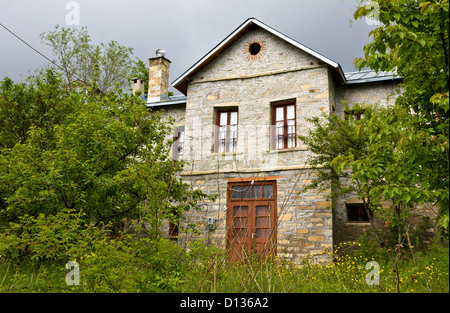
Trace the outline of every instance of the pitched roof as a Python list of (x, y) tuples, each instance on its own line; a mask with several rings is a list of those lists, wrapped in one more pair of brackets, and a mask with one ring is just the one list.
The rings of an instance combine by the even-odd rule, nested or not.
[(206, 66), (210, 62), (218, 55), (227, 48), (251, 27), (257, 26), (267, 31), (291, 44), (327, 64), (338, 74), (341, 79), (345, 82), (345, 76), (340, 65), (336, 62), (303, 45), (269, 26), (254, 18), (249, 18), (204, 56), (172, 83), (174, 87), (184, 94), (187, 92), (187, 85), (190, 77)]

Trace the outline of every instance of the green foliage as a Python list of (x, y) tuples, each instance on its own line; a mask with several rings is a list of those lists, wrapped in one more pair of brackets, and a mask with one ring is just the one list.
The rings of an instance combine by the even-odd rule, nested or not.
[(40, 35), (42, 42), (51, 47), (57, 62), (62, 68), (55, 67), (54, 70), (59, 72), (64, 78), (70, 88), (77, 88), (77, 79), (87, 84), (95, 84), (104, 94), (117, 88), (117, 85), (127, 91), (130, 85), (130, 79), (137, 76), (148, 82), (148, 69), (143, 68), (144, 63), (138, 59), (134, 62), (133, 57), (133, 49), (121, 45), (115, 41), (111, 41), (107, 43), (94, 44), (85, 26), (80, 29), (68, 27), (60, 27), (58, 24), (53, 31), (44, 32)]
[[(312, 120), (314, 128), (309, 132), (309, 136), (301, 138), (315, 154), (309, 161), (314, 166), (323, 165), (323, 170), (319, 170), (319, 178), (312, 186), (331, 182), (333, 198), (340, 192), (355, 191), (360, 199), (398, 231), (398, 243), (403, 242), (405, 234), (410, 246), (409, 231), (409, 221), (414, 207), (425, 203), (440, 206), (436, 222), (448, 237), (449, 186), (449, 138), (448, 81), (449, 73), (448, 60), (448, 0), (430, 2), (377, 0), (368, 5), (361, 2), (354, 15), (354, 19), (379, 16), (381, 25), (371, 32), (372, 41), (364, 47), (366, 58), (354, 60), (359, 70), (367, 66), (376, 71), (393, 71), (402, 77), (401, 92), (397, 97), (395, 106), (384, 108), (377, 106), (365, 109), (363, 118), (352, 125), (333, 117)], [(347, 189), (339, 185), (339, 178), (351, 173), (351, 184)], [(392, 205), (382, 206), (384, 200)], [(374, 16), (374, 8), (378, 10)]]
[[(182, 247), (161, 238), (160, 228), (164, 220), (179, 224), (185, 211), (195, 209), (198, 201), (214, 198), (184, 183), (177, 174), (183, 168), (184, 162), (173, 162), (169, 155), (171, 142), (165, 139), (172, 133), (172, 121), (167, 122), (162, 113), (152, 113), (138, 97), (118, 91), (98, 95), (95, 88), (67, 89), (52, 71), (47, 71), (46, 76), (31, 79), (28, 84), (16, 84), (7, 78), (0, 83), (0, 122), (0, 138), (5, 139), (5, 144), (0, 151), (0, 218), (3, 222), (0, 237), (0, 264), (20, 264), (31, 271), (38, 269), (48, 274), (48, 265), (60, 276), (57, 283), (45, 281), (45, 275), (35, 275), (27, 282), (26, 274), (16, 272), (11, 279), (15, 282), (9, 289), (24, 291), (19, 285), (25, 283), (41, 290), (104, 292), (161, 292), (174, 291), (185, 279), (187, 256)], [(81, 268), (81, 285), (70, 287), (60, 283), (64, 275), (64, 263), (77, 260)], [(136, 233), (124, 234), (119, 229), (125, 220), (132, 221), (137, 225)], [(21, 133), (13, 124), (19, 125)]]
[[(439, 215), (439, 223), (448, 235), (449, 205), (448, 196), (449, 146), (449, 53), (448, 49), (449, 11), (448, 0), (422, 1), (402, 0), (396, 1), (376, 0), (381, 25), (371, 32), (372, 41), (364, 47), (366, 58), (355, 60), (355, 65), (360, 69), (367, 66), (377, 71), (394, 71), (403, 78), (401, 95), (396, 99), (396, 105), (409, 110), (401, 115), (413, 117), (412, 127), (396, 131), (388, 126), (385, 131), (372, 135), (378, 137), (370, 139), (381, 141), (392, 132), (403, 137), (396, 140), (401, 150), (411, 158), (409, 162), (406, 156), (397, 164), (416, 167), (425, 166), (425, 170), (420, 169), (419, 173), (421, 191), (396, 183), (405, 178), (410, 183), (416, 180), (410, 167), (409, 174), (391, 168), (393, 172), (386, 172), (390, 182), (373, 191), (391, 199), (400, 199), (406, 205), (422, 201), (424, 197), (434, 197), (435, 203), (440, 206)], [(361, 3), (354, 15), (355, 19), (370, 15), (371, 10)], [(394, 124), (399, 115), (394, 113), (393, 117), (384, 117), (384, 122)], [(421, 145), (427, 148), (431, 153), (425, 152)], [(422, 153), (415, 153), (416, 148)]]
[[(348, 174), (341, 170), (336, 171), (332, 164), (333, 159), (341, 155), (350, 154), (358, 156), (364, 153), (368, 135), (363, 131), (361, 131), (361, 123), (352, 116), (350, 114), (347, 119), (343, 119), (333, 114), (324, 114), (319, 117), (308, 118), (307, 120), (311, 125), (306, 136), (298, 136), (300, 140), (306, 144), (312, 153), (308, 158), (308, 162), (318, 174), (317, 178), (309, 185), (304, 188), (310, 189), (331, 190), (330, 196), (332, 200), (350, 190), (341, 184), (340, 178), (349, 176)], [(356, 105), (351, 109), (356, 112), (365, 110), (362, 106)]]
[[(59, 268), (58, 272), (62, 281), (65, 274), (61, 270), (68, 261), (77, 261), (80, 266), (80, 285), (71, 287), (58, 284), (52, 288), (64, 288), (69, 291), (106, 292), (168, 292), (175, 291), (182, 282), (188, 268), (185, 262), (187, 256), (181, 247), (168, 240), (162, 239), (139, 238), (136, 233), (130, 234), (118, 234), (114, 235), (105, 227), (100, 228), (87, 224), (83, 218), (84, 214), (66, 210), (55, 215), (48, 215), (40, 214), (37, 218), (27, 215), (22, 216), (17, 223), (11, 223), (8, 229), (0, 235), (0, 262), (17, 262), (26, 266), (30, 264), (49, 264), (54, 268)], [(19, 276), (13, 279), (21, 279)]]
[[(169, 156), (170, 144), (166, 139), (171, 133), (171, 124), (164, 121), (161, 113), (150, 114), (144, 103), (134, 95), (123, 94), (120, 90), (101, 96), (87, 89), (69, 92), (61, 88), (61, 82), (48, 73), (47, 79), (34, 84), (17, 86), (7, 79), (1, 83), (2, 108), (0, 120), (7, 120), (10, 113), (18, 119), (24, 118), (22, 112), (26, 112), (30, 117), (27, 123), (23, 122), (25, 137), (17, 138), (14, 129), (2, 128), (0, 135), (11, 142), (0, 152), (0, 216), (13, 221), (26, 214), (36, 217), (40, 214), (56, 214), (64, 210), (73, 210), (85, 213), (85, 219), (98, 224), (114, 220), (119, 221), (125, 218), (139, 218), (139, 223), (152, 225), (150, 235), (155, 238), (159, 236), (159, 227), (163, 219), (179, 220), (181, 213), (194, 207), (198, 201), (207, 196), (183, 182), (175, 175), (183, 167), (183, 162), (173, 162)], [(25, 93), (30, 95), (19, 107), (15, 99)], [(42, 107), (49, 107), (47, 120), (41, 117)], [(45, 97), (40, 95), (48, 90), (58, 90)], [(63, 112), (56, 108), (56, 103), (67, 111)]]
[(53, 126), (62, 122), (67, 114), (70, 114), (77, 109), (77, 105), (81, 104), (70, 100), (61, 102), (58, 100), (62, 97), (68, 97), (69, 92), (61, 87), (61, 80), (55, 73), (49, 70), (44, 73), (39, 79), (34, 79), (32, 84), (18, 83), (14, 83), (11, 79), (7, 78), (0, 82), (0, 149), (7, 148), (13, 148), (16, 143), (24, 143), (28, 137), (29, 131), (32, 126), (40, 129), (44, 132), (42, 146), (54, 141), (54, 131)]
[(72, 210), (65, 210), (54, 215), (39, 214), (36, 218), (26, 214), (19, 217), (18, 222), (11, 222), (8, 228), (2, 233), (0, 233), (0, 257), (7, 258), (13, 260), (29, 259), (32, 260), (51, 260), (57, 263), (66, 262), (72, 259), (78, 259), (95, 241), (96, 244), (104, 242), (108, 233), (105, 229), (100, 229), (86, 224), (83, 218), (84, 214), (80, 212), (75, 212)]
[[(194, 242), (188, 251), (167, 240), (155, 240), (141, 239), (129, 234), (102, 241), (94, 240), (78, 253), (76, 260), (80, 265), (80, 285), (69, 286), (64, 283), (64, 263), (47, 260), (25, 260), (18, 262), (0, 256), (0, 292), (223, 292), (227, 293), (234, 292), (344, 292), (348, 293), (357, 292), (381, 293), (402, 292), (414, 293), (431, 292), (448, 292), (448, 246), (432, 245), (428, 249), (417, 253), (414, 262), (404, 249), (394, 250), (381, 249), (370, 240), (343, 244), (334, 251), (322, 252), (334, 257), (334, 261), (327, 263), (317, 263), (306, 257), (300, 267), (282, 257), (263, 260), (256, 258), (249, 258), (239, 263), (228, 263), (225, 251), (213, 246), (207, 246), (202, 242)], [(365, 265), (370, 261), (377, 261), (380, 266), (380, 285), (366, 285), (366, 277), (369, 272)]]
[[(369, 67), (377, 71), (395, 70), (398, 75), (404, 78), (403, 86), (405, 91), (399, 100), (403, 105), (411, 108), (431, 120), (439, 112), (441, 116), (445, 116), (444, 110), (430, 103), (430, 98), (435, 94), (448, 92), (449, 68), (448, 40), (449, 20), (449, 7), (448, 0), (421, 1), (403, 0), (396, 1), (384, 0), (375, 0), (379, 8), (378, 16), (382, 24), (371, 32), (372, 41), (364, 47), (365, 58), (354, 60), (357, 68)], [(367, 6), (361, 3), (359, 7), (354, 14), (355, 19), (362, 18), (371, 12)]]

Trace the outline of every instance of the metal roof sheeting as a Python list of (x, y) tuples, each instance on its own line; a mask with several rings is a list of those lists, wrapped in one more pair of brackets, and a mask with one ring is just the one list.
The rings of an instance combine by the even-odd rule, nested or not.
[(154, 103), (147, 103), (147, 107), (158, 107), (174, 105), (181, 104), (185, 104), (186, 102), (186, 96), (182, 95), (175, 95), (173, 96), (169, 96), (169, 100), (167, 101), (158, 102)]
[(344, 74), (346, 79), (346, 84), (352, 84), (367, 83), (372, 82), (385, 81), (397, 79), (400, 79), (400, 77), (396, 75), (392, 72), (381, 72), (383, 71), (378, 72), (378, 73), (372, 70), (365, 70), (367, 71), (349, 72)]

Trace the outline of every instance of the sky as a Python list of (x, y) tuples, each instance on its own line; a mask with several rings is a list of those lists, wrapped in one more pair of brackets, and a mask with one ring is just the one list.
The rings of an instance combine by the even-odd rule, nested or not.
[[(363, 50), (364, 45), (370, 42), (369, 33), (374, 27), (364, 20), (351, 21), (358, 0), (220, 0), (161, 0), (157, 1), (119, 0), (80, 0), (76, 1), (56, 0), (0, 0), (0, 22), (37, 50), (54, 60), (50, 48), (40, 42), (40, 34), (53, 29), (56, 25), (79, 28), (86, 26), (91, 37), (95, 43), (115, 41), (122, 45), (133, 48), (134, 55), (143, 60), (155, 56), (155, 51), (160, 48), (166, 50), (166, 58), (171, 59), (170, 82), (174, 81), (239, 26), (248, 18), (253, 17), (341, 65), (345, 73), (355, 71), (353, 60), (364, 55)], [(0, 26), (0, 80), (6, 76), (19, 81), (48, 61)]]

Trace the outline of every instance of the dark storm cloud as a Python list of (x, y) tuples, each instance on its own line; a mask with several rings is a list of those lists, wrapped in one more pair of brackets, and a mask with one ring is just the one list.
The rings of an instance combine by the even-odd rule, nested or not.
[[(367, 35), (372, 28), (363, 21), (354, 22), (350, 28), (350, 20), (357, 0), (305, 0), (301, 1), (285, 0), (237, 0), (227, 1), (205, 0), (124, 1), (88, 0), (78, 0), (80, 25), (71, 27), (87, 26), (90, 34), (95, 42), (105, 42), (116, 39), (120, 44), (134, 48), (134, 54), (144, 60), (154, 56), (156, 49), (161, 48), (166, 50), (168, 58), (172, 61), (170, 82), (174, 80), (229, 34), (249, 17), (254, 17), (308, 47), (341, 64), (344, 71), (354, 71), (352, 60), (363, 55), (363, 45), (369, 42)], [(52, 29), (56, 25), (67, 26), (66, 19), (68, 12), (66, 6), (69, 1), (61, 0), (41, 0), (37, 1), (5, 0), (0, 3), (0, 22), (47, 56), (51, 57), (50, 49), (40, 43), (39, 34)], [(19, 79), (46, 62), (43, 58), (22, 43), (5, 30), (0, 27), (0, 79), (7, 75), (14, 79)]]

